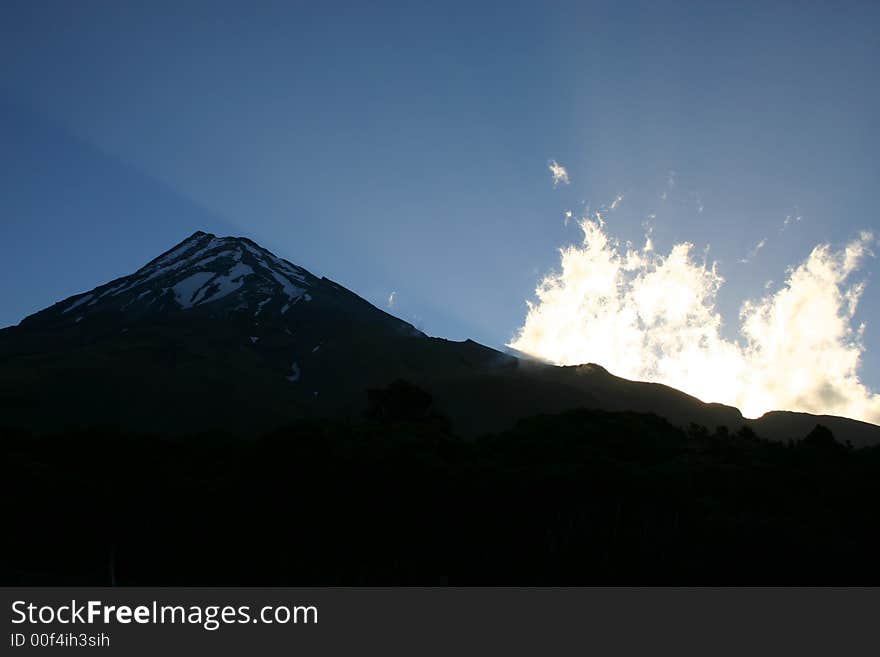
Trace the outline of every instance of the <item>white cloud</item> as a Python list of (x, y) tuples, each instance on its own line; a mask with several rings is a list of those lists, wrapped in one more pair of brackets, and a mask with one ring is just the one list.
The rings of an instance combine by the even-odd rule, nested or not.
[(785, 217), (785, 218), (779, 231), (781, 233), (785, 231), (790, 225), (802, 222), (802, 217), (799, 215), (789, 215)]
[(625, 196), (621, 195), (617, 195), (613, 202), (611, 203), (610, 208), (611, 210), (615, 210), (623, 200)]
[(552, 176), (554, 187), (556, 187), (561, 183), (566, 185), (570, 183), (569, 175), (566, 169), (555, 160), (551, 160), (548, 166)]
[(851, 326), (863, 285), (848, 282), (870, 250), (874, 237), (866, 231), (838, 252), (827, 245), (817, 246), (803, 263), (790, 270), (786, 282), (776, 291), (741, 306), (739, 339), (733, 342), (721, 336), (722, 318), (716, 307), (716, 296), (724, 281), (714, 264), (695, 260), (691, 243), (676, 244), (666, 256), (648, 248), (620, 247), (597, 221), (583, 219), (584, 242), (561, 251), (561, 271), (543, 278), (524, 323), (510, 347), (559, 364), (599, 363), (621, 377), (666, 383), (702, 399), (736, 405), (750, 418), (775, 409), (837, 414), (880, 424), (880, 396), (867, 389), (859, 380), (858, 367), (863, 350), (862, 327)]
[(748, 252), (747, 256), (741, 259), (739, 263), (747, 264), (756, 257), (758, 253), (766, 244), (767, 240), (766, 238), (762, 238), (759, 242), (757, 242), (753, 248)]
[(387, 298), (386, 305), (389, 308), (393, 308), (395, 304), (396, 300), (396, 291), (392, 291)]
[(646, 220), (642, 222), (642, 226), (645, 232), (645, 243), (643, 249), (646, 252), (653, 251), (654, 247), (653, 242), (653, 237), (654, 223), (656, 219), (656, 214), (652, 213), (647, 216)]

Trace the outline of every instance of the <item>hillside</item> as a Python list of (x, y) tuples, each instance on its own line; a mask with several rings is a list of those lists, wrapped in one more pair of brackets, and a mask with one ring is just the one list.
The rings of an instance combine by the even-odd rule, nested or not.
[(875, 518), (880, 486), (880, 448), (847, 449), (820, 428), (792, 445), (763, 440), (748, 432), (682, 431), (656, 415), (579, 410), (524, 419), (508, 431), (465, 441), (450, 433), (442, 418), (420, 411), (428, 397), (403, 386), (393, 404), (386, 396), (374, 418), (356, 422), (309, 420), (244, 441), (223, 432), (206, 432), (179, 440), (122, 431), (77, 431), (43, 437), (0, 431), (0, 508), (11, 531), (0, 552), (0, 584), (185, 585), (592, 585), (596, 584), (723, 585), (868, 585), (880, 582), (880, 527)]

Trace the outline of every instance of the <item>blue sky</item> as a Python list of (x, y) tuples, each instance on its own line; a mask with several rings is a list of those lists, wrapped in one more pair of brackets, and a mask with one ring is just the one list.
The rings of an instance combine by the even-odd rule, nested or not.
[[(656, 214), (654, 236), (659, 250), (685, 240), (708, 250), (726, 281), (718, 301), (732, 335), (741, 301), (762, 294), (766, 280), (779, 281), (821, 241), (841, 246), (863, 229), (877, 230), (876, 199), (880, 177), (880, 90), (876, 72), (880, 59), (880, 6), (875, 3), (436, 3), (6, 2), (0, 8), (0, 211), (3, 241), (0, 325), (16, 324), (24, 315), (133, 270), (197, 229), (248, 236), (318, 275), (328, 276), (381, 306), (395, 290), (394, 312), (434, 335), (501, 345), (517, 331), (537, 281), (559, 263), (558, 248), (580, 240), (577, 226), (563, 224), (563, 213), (623, 200), (607, 218), (609, 231), (624, 240), (641, 240), (646, 216)], [(876, 259), (869, 259), (857, 276), (868, 282), (856, 320), (866, 322), (863, 381), (880, 389), (880, 308)], [(572, 182), (554, 188), (547, 167), (551, 159), (566, 166)], [(740, 263), (762, 238), (767, 243), (747, 264)], [(786, 216), (803, 218), (781, 231)]]

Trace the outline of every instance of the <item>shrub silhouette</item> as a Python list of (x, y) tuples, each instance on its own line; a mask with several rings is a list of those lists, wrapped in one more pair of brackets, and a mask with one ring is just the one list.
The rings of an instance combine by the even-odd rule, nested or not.
[(434, 408), (433, 399), (430, 394), (418, 386), (406, 380), (399, 379), (384, 388), (372, 389), (367, 389), (368, 405), (363, 415), (368, 419), (391, 423), (396, 422), (410, 422), (429, 423), (448, 430), (450, 421)]
[(837, 450), (844, 447), (835, 439), (832, 431), (823, 425), (817, 424), (811, 432), (801, 440), (801, 444), (806, 447), (810, 447), (825, 450)]
[(792, 448), (738, 431), (712, 433), (696, 424), (684, 430), (652, 415), (583, 409), (530, 418), (503, 432), (463, 440), (437, 426), (439, 415), (430, 394), (412, 383), (400, 381), (369, 393), (369, 421), (306, 419), (252, 440), (212, 432), (184, 437), (136, 435), (121, 430), (82, 429), (46, 436), (0, 431), (0, 509), (8, 529), (0, 554), (0, 584), (171, 585), (513, 585), (880, 584), (880, 527), (875, 502), (880, 498), (880, 447), (849, 449), (838, 444), (826, 428), (818, 427)]

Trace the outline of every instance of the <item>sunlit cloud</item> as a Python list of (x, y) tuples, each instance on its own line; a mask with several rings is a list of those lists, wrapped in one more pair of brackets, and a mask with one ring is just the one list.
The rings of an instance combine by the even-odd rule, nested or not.
[(789, 226), (793, 224), (800, 223), (803, 218), (799, 215), (787, 215), (783, 221), (782, 225), (779, 231), (781, 233), (785, 231)]
[(566, 169), (555, 160), (551, 160), (548, 166), (552, 176), (554, 187), (557, 187), (560, 183), (568, 185), (570, 182), (569, 175)]
[(620, 204), (623, 200), (624, 199), (623, 195), (618, 195), (611, 204), (610, 207), (611, 210), (615, 210)]
[(656, 214), (651, 212), (642, 223), (642, 227), (645, 233), (645, 242), (643, 247), (643, 251), (648, 252), (653, 251), (654, 247), (653, 242), (654, 223), (656, 219)]
[(857, 375), (863, 349), (863, 326), (852, 326), (856, 309), (864, 284), (850, 281), (876, 240), (866, 231), (840, 250), (819, 244), (802, 263), (788, 271), (785, 283), (775, 292), (766, 289), (761, 297), (742, 304), (738, 338), (730, 341), (721, 335), (723, 319), (716, 307), (717, 294), (724, 282), (716, 264), (695, 256), (693, 244), (676, 244), (665, 256), (651, 248), (649, 232), (644, 249), (621, 245), (608, 235), (603, 224), (588, 217), (581, 220), (584, 242), (561, 250), (561, 271), (549, 275), (539, 284), (524, 323), (509, 347), (558, 364), (601, 363), (614, 374), (628, 378), (665, 383), (707, 401), (721, 402), (739, 407), (747, 417), (756, 417), (770, 410), (778, 409), (842, 415), (880, 424), (880, 396), (867, 388)]
[(753, 260), (757, 255), (762, 248), (766, 245), (767, 239), (763, 238), (756, 243), (749, 251), (746, 257), (742, 258), (739, 262), (743, 264), (747, 264)]

